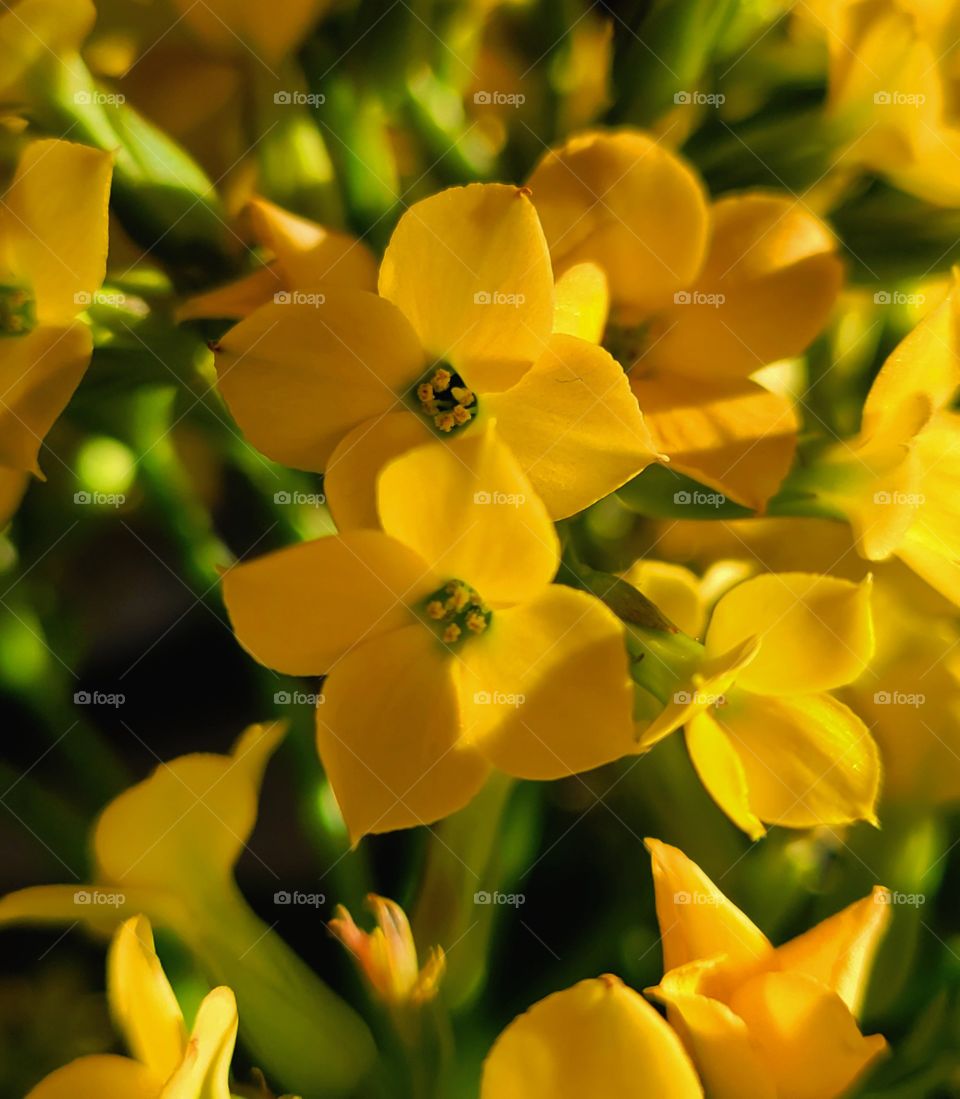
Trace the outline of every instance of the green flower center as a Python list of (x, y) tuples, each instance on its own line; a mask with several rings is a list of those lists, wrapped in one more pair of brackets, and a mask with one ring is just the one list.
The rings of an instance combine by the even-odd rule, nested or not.
[(608, 321), (603, 338), (602, 345), (621, 365), (626, 372), (630, 372), (641, 358), (648, 345), (649, 339), (649, 327), (646, 323), (623, 325)]
[(458, 372), (447, 362), (439, 360), (414, 388), (413, 393), (416, 406), (423, 415), (430, 420), (436, 429), (445, 434), (455, 431), (469, 423), (477, 413), (477, 399)]
[(477, 592), (470, 585), (455, 579), (449, 581), (424, 600), (425, 617), (434, 627), (438, 635), (445, 644), (452, 645), (464, 640), (468, 634), (479, 635), (486, 631), (492, 618), (492, 613)]
[(35, 300), (30, 289), (22, 285), (0, 284), (0, 336), (17, 337), (29, 334), (36, 326)]

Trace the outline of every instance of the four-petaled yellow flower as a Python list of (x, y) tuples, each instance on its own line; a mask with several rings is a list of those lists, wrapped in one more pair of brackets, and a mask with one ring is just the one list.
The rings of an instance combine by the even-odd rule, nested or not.
[(413, 205), (400, 219), (379, 269), (379, 296), (332, 284), (312, 301), (274, 302), (258, 309), (222, 338), (217, 359), (220, 391), (245, 435), (269, 457), (297, 468), (325, 473), (330, 507), (340, 530), (376, 526), (375, 476), (388, 459), (433, 437), (449, 439), (493, 419), (555, 519), (573, 514), (613, 491), (658, 457), (620, 365), (602, 348), (568, 331), (576, 326), (568, 313), (591, 292), (569, 287), (556, 331), (554, 284), (546, 240), (526, 190), (498, 184), (475, 184), (442, 192)]
[(381, 530), (360, 530), (304, 543), (232, 568), (223, 579), (224, 598), (238, 639), (257, 661), (294, 675), (328, 675), (317, 715), (318, 749), (352, 837), (433, 822), (464, 806), (484, 784), (491, 767), (521, 778), (554, 779), (597, 766), (633, 751), (632, 690), (621, 622), (595, 597), (551, 582), (560, 562), (555, 526), (511, 452), (489, 425), (452, 443), (430, 442), (394, 459), (378, 477), (377, 498)]
[(842, 270), (831, 231), (798, 201), (771, 192), (755, 191), (725, 197), (710, 205), (701, 182), (691, 167), (644, 132), (626, 131), (581, 133), (544, 156), (528, 180), (560, 278), (576, 266), (595, 265), (607, 276), (612, 311), (604, 342), (625, 367), (657, 449), (669, 456), (673, 468), (723, 492), (732, 500), (760, 509), (788, 472), (794, 455), (798, 421), (791, 403), (749, 377), (764, 365), (800, 354), (823, 327), (840, 287)]
[(188, 1036), (181, 1011), (155, 951), (151, 927), (145, 916), (133, 916), (122, 923), (114, 935), (108, 958), (108, 993), (113, 1020), (123, 1034), (132, 1058), (109, 1054), (83, 1056), (44, 1078), (29, 1094), (26, 1099), (204, 1099), (230, 1099), (229, 1072), (238, 1026), (236, 1000), (228, 987), (216, 987), (201, 1002), (192, 1031)]

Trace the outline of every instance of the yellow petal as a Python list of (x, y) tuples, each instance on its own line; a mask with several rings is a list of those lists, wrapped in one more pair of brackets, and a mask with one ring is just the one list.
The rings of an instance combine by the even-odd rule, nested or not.
[(495, 606), (522, 600), (535, 594), (552, 579), (559, 563), (559, 547), (553, 523), (517, 462), (492, 423), (448, 443), (437, 441), (414, 449), (389, 463), (379, 476), (378, 509), (384, 531), (417, 552), (441, 579), (458, 579), (472, 586), (487, 603)]
[(178, 323), (191, 319), (206, 318), (220, 318), (241, 319), (248, 316), (261, 306), (268, 303), (279, 292), (283, 291), (284, 283), (273, 267), (262, 267), (251, 274), (216, 289), (190, 297), (176, 310), (175, 317)]
[(249, 205), (254, 231), (259, 242), (272, 252), (288, 289), (304, 291), (331, 284), (348, 289), (375, 291), (377, 284), (377, 267), (372, 252), (363, 242), (347, 234), (330, 229), (286, 211), (265, 199), (257, 197)]
[(575, 136), (540, 160), (529, 181), (557, 271), (562, 273), (575, 264), (590, 261), (600, 266), (607, 276), (612, 306), (643, 316), (670, 303), (673, 293), (693, 280), (704, 258), (709, 214), (703, 184), (685, 161), (640, 131), (624, 130), (617, 132), (589, 132)]
[(112, 1016), (131, 1053), (161, 1079), (168, 1079), (180, 1064), (185, 1051), (187, 1038), (182, 1016), (173, 991), (164, 973), (156, 953), (150, 924), (143, 915), (124, 921), (114, 936), (108, 956), (108, 990)]
[(776, 963), (779, 968), (805, 974), (837, 994), (855, 1016), (859, 1014), (874, 958), (890, 917), (890, 893), (878, 885), (870, 895), (856, 902), (775, 950)]
[(609, 976), (584, 981), (544, 999), (514, 1020), (498, 1038), (485, 1061), (480, 1099), (583, 1099), (587, 1097), (616, 1096), (620, 1099), (646, 1099), (669, 1095), (673, 1099), (698, 1099), (703, 1093), (695, 1072), (677, 1036), (653, 1007), (616, 977)]
[(84, 375), (92, 352), (92, 339), (89, 327), (78, 321), (65, 328), (41, 327), (22, 337), (0, 338), (0, 464), (14, 470), (39, 474), (38, 455), (45, 436), (65, 408)]
[(236, 54), (249, 59), (252, 52), (256, 65), (274, 66), (298, 45), (329, 5), (329, 0), (289, 0), (281, 12), (256, 0), (205, 0), (201, 5), (188, 0), (174, 0), (174, 4), (190, 27), (208, 45), (219, 51)]
[(751, 634), (761, 638), (761, 647), (755, 659), (738, 676), (738, 686), (752, 691), (774, 695), (827, 690), (851, 682), (864, 671), (873, 653), (874, 639), (871, 610), (871, 583), (869, 577), (859, 584), (822, 575), (799, 573), (767, 573), (744, 581), (722, 596), (715, 609), (706, 636), (707, 653), (724, 652)]
[(723, 954), (734, 962), (751, 962), (764, 957), (773, 950), (769, 941), (744, 913), (733, 904), (698, 866), (677, 848), (655, 839), (646, 839), (645, 844), (651, 856), (657, 916), (660, 927), (665, 973), (690, 962)]
[(639, 559), (623, 574), (623, 578), (654, 603), (663, 614), (682, 631), (695, 638), (702, 636), (706, 615), (706, 608), (700, 589), (700, 580), (691, 570), (674, 563), (650, 559)]
[(449, 189), (414, 204), (402, 216), (386, 250), (380, 271), (379, 292), (402, 310), (430, 356), (453, 363), (469, 387), (479, 391), (502, 388), (514, 382), (541, 352), (553, 324), (553, 281), (548, 252), (537, 215), (524, 189), (498, 184), (473, 184)]
[(882, 1036), (863, 1037), (852, 1015), (839, 996), (809, 976), (798, 973), (773, 972), (761, 974), (746, 983), (731, 997), (730, 1006), (746, 1023), (752, 1042), (776, 1081), (778, 1099), (838, 1099), (887, 1046)]
[(158, 1099), (230, 1099), (229, 1073), (238, 1027), (238, 1014), (234, 993), (228, 987), (218, 987), (211, 991), (200, 1005), (182, 1064), (166, 1084)]
[(791, 401), (748, 379), (699, 379), (694, 383), (682, 376), (658, 370), (644, 375), (637, 366), (631, 374), (631, 383), (656, 449), (670, 457), (670, 468), (712, 487), (731, 500), (752, 508), (761, 510), (792, 467), (799, 421)]
[(359, 423), (402, 406), (424, 370), (423, 355), (414, 332), (393, 305), (371, 294), (326, 286), (317, 304), (273, 302), (260, 308), (225, 335), (216, 358), (219, 389), (245, 436), (263, 453), (284, 464), (321, 473), (340, 439)]
[(262, 664), (293, 675), (318, 675), (328, 673), (339, 658), (356, 645), (414, 621), (409, 606), (428, 594), (440, 583), (421, 558), (406, 547), (377, 531), (354, 531), (344, 535), (305, 542), (233, 567), (223, 577), (223, 596), (237, 639)]
[(717, 723), (712, 713), (704, 711), (697, 714), (686, 724), (684, 731), (685, 741), (690, 758), (705, 789), (728, 817), (753, 840), (761, 838), (767, 830), (752, 807), (747, 776), (741, 758), (727, 734)]
[(713, 205), (713, 235), (705, 265), (690, 289), (679, 294), (671, 307), (657, 318), (647, 358), (651, 364), (699, 378), (742, 378), (768, 363), (800, 354), (825, 325), (842, 282), (842, 265), (836, 255), (836, 242), (827, 226), (795, 200), (774, 194), (759, 192), (723, 198)]
[(365, 421), (344, 436), (330, 457), (324, 476), (324, 487), (329, 508), (340, 532), (358, 529), (377, 529), (380, 523), (377, 507), (377, 480), (380, 472), (388, 462), (416, 446), (431, 442), (435, 437), (423, 418), (403, 410)]
[(147, 912), (157, 921), (173, 925), (183, 913), (177, 902), (154, 888), (138, 888), (125, 881), (122, 886), (85, 884), (36, 886), (18, 890), (0, 898), (0, 925), (25, 923), (34, 924), (73, 924), (80, 920), (100, 933), (112, 934), (122, 920)]
[(227, 888), (233, 866), (255, 824), (260, 783), (265, 765), (285, 732), (281, 722), (268, 725), (252, 725), (238, 740), (231, 754), (195, 753), (160, 764), (148, 778), (124, 791), (106, 807), (95, 826), (93, 844), (99, 871), (98, 880), (116, 883), (122, 888), (157, 888), (189, 900), (189, 904), (203, 905), (205, 896), (216, 897)]
[(36, 316), (41, 324), (64, 325), (86, 308), (103, 281), (106, 266), (108, 205), (113, 160), (112, 155), (93, 148), (55, 139), (45, 139), (29, 143), (21, 157), (12, 182), (2, 201), (2, 231), (7, 234), (14, 274), (23, 278), (32, 289), (36, 302)]
[(553, 335), (544, 353), (516, 385), (503, 392), (483, 398), (483, 406), (497, 422), (498, 429), (555, 519), (566, 517), (605, 497), (659, 457), (630, 386), (619, 364), (602, 348), (573, 336)]
[(91, 0), (21, 0), (17, 5), (5, 5), (0, 13), (0, 95), (4, 104), (30, 99), (30, 85), (23, 82), (36, 64), (52, 61), (76, 52), (94, 24), (97, 13)]
[(323, 702), (316, 710), (318, 750), (353, 841), (369, 833), (379, 833), (433, 822), (465, 806), (482, 786), (490, 769), (476, 751), (460, 742), (461, 720), (453, 669), (455, 659), (429, 630), (420, 623), (377, 638), (349, 652), (335, 667), (324, 685)]
[(609, 304), (609, 293), (606, 277), (601, 267), (594, 263), (586, 262), (568, 267), (556, 280), (555, 289), (554, 332), (578, 337), (594, 343), (600, 343), (605, 329)]
[(875, 809), (882, 772), (877, 747), (866, 726), (851, 710), (827, 694), (797, 695), (789, 698), (759, 695), (737, 690), (729, 694), (725, 705), (712, 711), (710, 717), (729, 738), (743, 765), (752, 811), (763, 821), (794, 827), (847, 823), (859, 820), (876, 821)]
[(145, 1066), (129, 1058), (113, 1055), (90, 1055), (73, 1061), (47, 1076), (27, 1094), (26, 1099), (125, 1099), (157, 1099), (163, 1082)]
[(464, 736), (497, 768), (520, 778), (553, 779), (584, 771), (634, 752), (633, 685), (629, 672), (623, 625), (596, 597), (559, 585), (552, 585), (527, 604), (495, 612), (487, 631), (463, 644), (457, 666), (464, 716)]

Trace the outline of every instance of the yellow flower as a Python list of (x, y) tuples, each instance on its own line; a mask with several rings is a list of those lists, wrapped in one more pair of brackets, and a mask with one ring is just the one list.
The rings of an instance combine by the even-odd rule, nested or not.
[(369, 1065), (374, 1049), (366, 1027), (246, 904), (233, 878), (233, 866), (254, 828), (262, 772), (285, 731), (281, 723), (247, 728), (229, 755), (196, 752), (161, 764), (148, 778), (120, 794), (100, 813), (91, 842), (97, 867), (93, 885), (39, 885), (0, 898), (0, 925), (18, 922), (87, 922), (96, 930), (112, 930), (124, 916), (146, 913), (154, 923), (173, 930), (195, 955), (207, 974), (235, 990), (245, 1039), (261, 1065), (288, 1086), (305, 1094), (340, 1094), (350, 1092)]
[(51, 67), (63, 64), (69, 65), (97, 18), (97, 12), (91, 0), (14, 0), (0, 9), (0, 117), (7, 112), (18, 113), (29, 104), (33, 87), (47, 77)]
[(792, 480), (795, 498), (802, 504), (804, 495), (823, 509), (851, 523), (859, 552), (869, 560), (882, 560), (894, 554), (943, 595), (960, 605), (960, 494), (960, 416), (947, 410), (960, 384), (960, 292), (955, 284), (945, 301), (925, 317), (892, 352), (877, 375), (865, 401), (860, 432), (855, 438), (831, 445)]
[(107, 211), (112, 168), (111, 155), (80, 145), (49, 139), (28, 144), (0, 206), (0, 467), (42, 476), (37, 459), (43, 439), (68, 402), (86, 370), (92, 351), (91, 328), (78, 317), (89, 305), (104, 279), (107, 247)]
[(513, 455), (490, 425), (449, 444), (431, 441), (389, 462), (377, 481), (380, 530), (360, 530), (301, 544), (233, 568), (224, 576), (224, 597), (238, 640), (259, 662), (296, 676), (328, 674), (317, 716), (319, 752), (352, 837), (432, 822), (464, 806), (484, 784), (491, 766), (517, 777), (548, 780), (591, 768), (632, 751), (632, 690), (621, 623), (600, 601), (580, 591), (550, 583), (560, 562), (555, 528)]
[(92, 1055), (79, 1058), (46, 1077), (29, 1094), (27, 1099), (73, 1099), (94, 1095), (101, 1099), (229, 1099), (229, 1070), (239, 1021), (234, 995), (228, 987), (217, 987), (204, 998), (198, 1010), (192, 1032), (188, 1038), (181, 1011), (156, 954), (150, 924), (144, 916), (135, 916), (120, 924), (111, 944), (108, 965), (108, 993), (112, 1014), (133, 1056)]
[(689, 1058), (675, 1032), (649, 1003), (613, 975), (582, 981), (572, 987), (549, 996), (515, 1019), (498, 1038), (485, 1061), (480, 1099), (652, 1099), (668, 1095), (672, 1099), (702, 1099), (703, 1090)]
[(754, 839), (764, 834), (764, 822), (796, 827), (840, 823), (863, 819), (874, 822), (880, 779), (880, 764), (876, 745), (861, 718), (827, 692), (856, 680), (870, 661), (874, 647), (869, 578), (859, 584), (826, 576), (797, 573), (767, 573), (738, 583), (718, 600), (706, 631), (703, 660), (686, 685), (669, 699), (662, 712), (639, 733), (643, 751), (683, 724), (688, 751), (704, 786), (727, 815)]
[(264, 198), (250, 200), (247, 206), (254, 241), (272, 256), (271, 263), (226, 286), (189, 298), (177, 311), (179, 321), (198, 318), (243, 318), (271, 300), (292, 304), (299, 300), (301, 295), (314, 294), (327, 284), (357, 290), (374, 290), (376, 286), (376, 263), (365, 243), (347, 234), (332, 230), (282, 209)]
[[(574, 513), (619, 487), (657, 457), (636, 402), (619, 366), (603, 349), (566, 331), (576, 323), (570, 318), (554, 334), (554, 288), (550, 260), (537, 215), (524, 190), (496, 184), (477, 184), (445, 191), (413, 205), (399, 221), (379, 270), (379, 296), (327, 286), (321, 302), (265, 305), (224, 336), (217, 359), (220, 391), (245, 435), (268, 456), (293, 467), (324, 472), (331, 508), (340, 530), (376, 526), (375, 475), (389, 458), (439, 433), (448, 438), (475, 430), (492, 418), (555, 518)], [(417, 393), (439, 371), (450, 375), (453, 385), (474, 397), (468, 404), (443, 391), (438, 399), (422, 400)]]
[(796, 200), (761, 191), (724, 197), (711, 205), (695, 172), (651, 137), (633, 130), (582, 133), (544, 156), (529, 181), (560, 280), (573, 265), (594, 264), (606, 274), (612, 310), (605, 343), (626, 369), (657, 448), (670, 456), (671, 467), (718, 489), (737, 502), (760, 509), (791, 468), (798, 422), (792, 404), (749, 378), (765, 364), (800, 354), (821, 329), (835, 300), (842, 274), (831, 231)]
[(655, 840), (646, 840), (653, 862), (657, 914), (662, 936), (665, 977), (647, 993), (667, 1005), (669, 1021), (677, 1028), (711, 1099), (838, 1099), (887, 1047), (881, 1035), (864, 1037), (857, 1026), (857, 1018), (874, 955), (889, 915), (889, 892), (878, 885), (873, 893), (776, 949), (759, 930), (682, 851)]
[(436, 997), (445, 966), (444, 951), (439, 947), (431, 948), (427, 962), (420, 968), (412, 932), (406, 914), (397, 903), (371, 893), (366, 900), (376, 916), (377, 927), (370, 933), (361, 931), (346, 908), (338, 905), (336, 917), (328, 922), (330, 930), (352, 954), (376, 996), (391, 1007), (422, 1004)]

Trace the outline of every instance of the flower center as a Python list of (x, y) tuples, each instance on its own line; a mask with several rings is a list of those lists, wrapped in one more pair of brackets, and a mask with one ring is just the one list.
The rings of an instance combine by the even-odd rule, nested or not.
[(447, 644), (455, 644), (464, 638), (465, 633), (482, 634), (488, 627), (492, 617), (492, 613), (477, 592), (470, 586), (462, 581), (453, 579), (426, 598), (424, 606), (427, 620), (433, 624), (439, 637)]
[(449, 433), (469, 423), (477, 411), (477, 397), (467, 386), (462, 378), (448, 363), (440, 360), (414, 389), (414, 396), (420, 411), (440, 432)]
[(649, 341), (649, 330), (647, 324), (619, 324), (608, 321), (603, 338), (602, 345), (621, 365), (628, 374), (642, 357)]
[(23, 336), (31, 332), (36, 326), (35, 300), (29, 289), (21, 285), (0, 284), (0, 336)]

